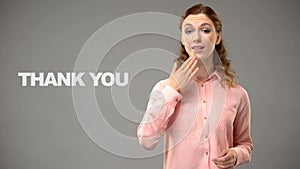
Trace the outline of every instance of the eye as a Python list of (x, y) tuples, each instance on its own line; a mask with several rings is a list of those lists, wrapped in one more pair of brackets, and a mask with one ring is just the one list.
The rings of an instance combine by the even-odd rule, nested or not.
[(212, 31), (209, 29), (203, 29), (202, 32), (206, 34), (210, 33)]
[(193, 29), (186, 29), (185, 32), (187, 34), (189, 34), (193, 32)]

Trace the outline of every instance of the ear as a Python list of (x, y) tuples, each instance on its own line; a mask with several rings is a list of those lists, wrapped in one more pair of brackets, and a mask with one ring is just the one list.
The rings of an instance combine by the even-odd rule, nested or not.
[(221, 42), (222, 38), (222, 32), (220, 32), (217, 34), (216, 45), (217, 45)]

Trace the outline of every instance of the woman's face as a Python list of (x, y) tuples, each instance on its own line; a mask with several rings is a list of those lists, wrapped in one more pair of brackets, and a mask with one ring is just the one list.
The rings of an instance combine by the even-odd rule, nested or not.
[(221, 39), (221, 33), (217, 33), (214, 25), (212, 21), (204, 14), (199, 14), (195, 15), (188, 15), (188, 17), (183, 21), (182, 28), (182, 33), (181, 40), (189, 56), (195, 56), (201, 60), (206, 59), (211, 56), (216, 44), (220, 43)]

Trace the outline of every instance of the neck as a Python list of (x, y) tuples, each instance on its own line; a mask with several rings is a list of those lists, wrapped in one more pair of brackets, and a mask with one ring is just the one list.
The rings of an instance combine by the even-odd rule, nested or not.
[(203, 82), (208, 79), (209, 75), (211, 75), (215, 70), (213, 62), (213, 57), (211, 56), (204, 59), (198, 59), (197, 67), (199, 68), (198, 73), (197, 71), (196, 77), (199, 81)]

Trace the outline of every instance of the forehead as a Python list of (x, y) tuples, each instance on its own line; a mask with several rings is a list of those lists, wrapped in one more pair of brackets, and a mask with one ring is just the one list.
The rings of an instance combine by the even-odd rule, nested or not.
[(194, 26), (198, 26), (204, 23), (207, 23), (213, 26), (213, 23), (211, 19), (209, 18), (204, 14), (192, 14), (188, 15), (184, 20), (183, 23), (182, 27), (183, 26), (188, 23), (194, 25)]

